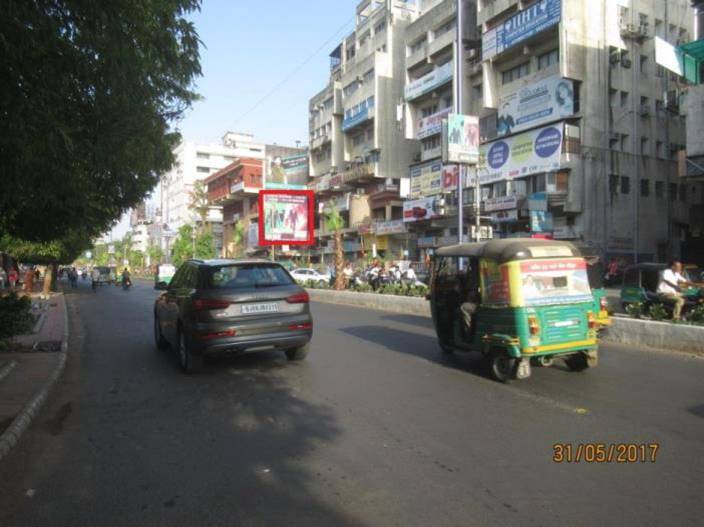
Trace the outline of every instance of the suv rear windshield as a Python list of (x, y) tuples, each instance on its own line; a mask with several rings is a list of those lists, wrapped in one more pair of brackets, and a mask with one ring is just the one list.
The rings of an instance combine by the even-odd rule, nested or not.
[(262, 287), (285, 286), (295, 284), (287, 272), (278, 264), (270, 264), (256, 263), (254, 264), (233, 264), (214, 267), (209, 269), (207, 279), (207, 288), (212, 289), (239, 289), (257, 287)]

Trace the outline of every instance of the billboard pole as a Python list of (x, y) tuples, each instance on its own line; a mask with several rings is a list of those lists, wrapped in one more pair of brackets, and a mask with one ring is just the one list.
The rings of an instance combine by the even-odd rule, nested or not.
[[(456, 0), (456, 26), (454, 83), (455, 87), (455, 114), (463, 114), (462, 98), (463, 92), (462, 60), (463, 54), (462, 34), (463, 32), (463, 17), (462, 0)], [(457, 193), (458, 199), (458, 239), (459, 243), (464, 242), (464, 230), (463, 225), (464, 221), (463, 212), (463, 180), (465, 176), (465, 164), (459, 164)]]

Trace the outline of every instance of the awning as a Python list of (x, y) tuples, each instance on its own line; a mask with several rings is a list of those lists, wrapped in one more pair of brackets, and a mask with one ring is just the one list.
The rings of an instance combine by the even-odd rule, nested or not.
[(695, 84), (699, 84), (702, 83), (702, 64), (704, 61), (704, 39), (700, 39), (677, 47), (683, 53), (683, 61), (684, 77), (691, 82)]

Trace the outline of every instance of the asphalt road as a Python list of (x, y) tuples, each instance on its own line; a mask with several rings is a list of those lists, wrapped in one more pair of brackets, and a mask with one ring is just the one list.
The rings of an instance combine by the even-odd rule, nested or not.
[[(603, 345), (600, 367), (585, 373), (573, 373), (559, 367), (535, 369), (531, 379), (503, 386), (484, 377), (480, 362), (470, 356), (443, 356), (438, 350), (429, 319), (323, 304), (314, 305), (316, 328), (311, 354), (304, 363), (289, 363), (278, 353), (263, 353), (208, 363), (202, 373), (190, 377), (180, 373), (175, 355), (156, 351), (152, 343), (151, 309), (156, 293), (144, 282), (127, 293), (117, 288), (102, 288), (94, 295), (85, 284), (68, 296), (72, 333), (69, 366), (52, 399), (16, 450), (0, 464), (0, 526), (303, 525), (348, 526), (471, 525), (639, 525), (702, 525), (704, 518), (704, 360), (676, 354), (646, 352)], [(553, 461), (553, 443), (660, 443), (655, 463), (557, 463)]]

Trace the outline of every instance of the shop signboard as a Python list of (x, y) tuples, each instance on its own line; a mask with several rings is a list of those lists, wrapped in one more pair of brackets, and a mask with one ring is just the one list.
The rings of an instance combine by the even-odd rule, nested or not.
[(484, 201), (485, 211), (489, 212), (513, 209), (516, 209), (518, 205), (518, 196), (514, 195), (504, 196), (492, 198), (488, 198)]
[(280, 189), (303, 190), (307, 188), (307, 184), (309, 172), (308, 155), (305, 153), (282, 157), (277, 156), (268, 159), (268, 168), (265, 187), (267, 189)]
[(262, 190), (259, 194), (259, 244), (263, 246), (278, 245), (311, 245), (315, 244), (314, 235), (314, 191), (302, 190)]
[(531, 211), (541, 211), (546, 212), (548, 209), (548, 197), (546, 192), (539, 192), (531, 194), (528, 198), (528, 209)]
[(438, 160), (412, 166), (409, 173), (410, 177), (410, 198), (417, 198), (425, 196), (431, 196), (442, 192), (443, 188), (443, 165), (441, 161)]
[(499, 100), (497, 127), (497, 136), (504, 136), (541, 125), (570, 116), (574, 114), (574, 89), (572, 81), (556, 75), (540, 80), (534, 80), (515, 91), (502, 95)]
[(559, 23), (561, 18), (561, 6), (562, 0), (539, 0), (510, 17), (482, 35), (482, 60), (487, 60), (498, 54)]
[(460, 114), (449, 114), (443, 130), (442, 151), (443, 161), (451, 163), (455, 163), (476, 164), (479, 156), (479, 117)]
[(373, 230), (375, 234), (380, 235), (386, 235), (403, 233), (407, 232), (406, 225), (403, 220), (390, 220), (388, 221), (379, 221), (374, 224)]
[(406, 101), (413, 100), (427, 93), (451, 80), (453, 77), (454, 66), (452, 60), (418, 79), (406, 85), (404, 90), (404, 94)]
[(421, 237), (417, 239), (417, 247), (420, 248), (428, 248), (435, 247), (437, 244), (437, 237), (429, 236), (431, 237)]
[(403, 205), (403, 221), (407, 223), (435, 219), (442, 216), (436, 211), (436, 198), (432, 197), (418, 199), (405, 201)]
[(416, 138), (420, 140), (442, 132), (442, 121), (448, 116), (451, 111), (451, 107), (448, 107), (427, 117), (418, 119), (416, 129)]
[(495, 212), (490, 214), (491, 220), (496, 223), (505, 223), (518, 221), (518, 209), (512, 210), (507, 210)]
[(242, 180), (241, 182), (233, 184), (230, 187), (230, 193), (233, 194), (244, 190), (245, 186), (244, 182)]
[(330, 200), (323, 204), (323, 211), (328, 211), (333, 209), (333, 208), (340, 212), (348, 211), (350, 207), (350, 193), (346, 193), (339, 197)]
[(530, 221), (531, 231), (534, 233), (547, 233), (553, 231), (553, 220), (552, 213), (544, 211), (534, 210), (530, 210)]
[(540, 128), (488, 143), (481, 146), (478, 166), (480, 182), (484, 184), (526, 176), (533, 174), (558, 170), (560, 165), (563, 137), (563, 123), (557, 125)]

